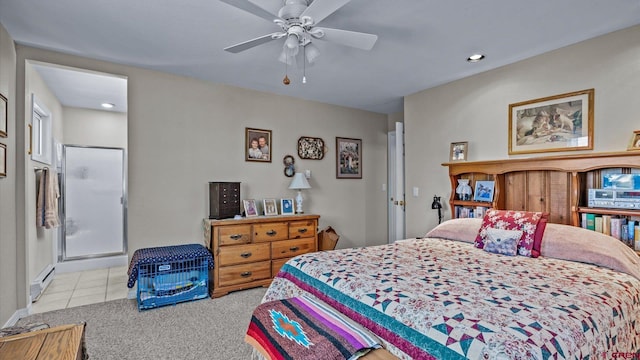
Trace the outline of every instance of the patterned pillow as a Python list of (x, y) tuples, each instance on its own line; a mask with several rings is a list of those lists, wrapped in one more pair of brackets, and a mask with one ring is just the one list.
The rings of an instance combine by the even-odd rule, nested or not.
[(521, 255), (531, 257), (537, 226), (540, 220), (544, 213), (538, 212), (515, 211), (488, 209), (485, 214), (482, 225), (475, 240), (475, 246), (479, 248), (483, 248), (487, 233), (487, 228), (493, 228), (509, 230), (521, 230), (523, 233), (518, 246), (518, 254)]
[(518, 244), (524, 232), (520, 230), (508, 230), (492, 228), (488, 228), (486, 231), (486, 237), (484, 243), (484, 250), (488, 252), (511, 256), (517, 256)]

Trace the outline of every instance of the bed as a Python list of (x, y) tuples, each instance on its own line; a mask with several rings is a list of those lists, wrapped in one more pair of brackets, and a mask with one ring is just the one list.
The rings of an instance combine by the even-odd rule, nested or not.
[(607, 359), (624, 356), (640, 359), (640, 259), (634, 251), (618, 240), (589, 230), (559, 224), (546, 224), (539, 246), (541, 257), (513, 256), (493, 253), (477, 248), (478, 233), (484, 224), (482, 219), (455, 219), (443, 223), (421, 238), (403, 240), (387, 245), (312, 253), (293, 258), (284, 265), (265, 294), (263, 303), (303, 296), (316, 298), (363, 327), (379, 338), (381, 345), (400, 359)]

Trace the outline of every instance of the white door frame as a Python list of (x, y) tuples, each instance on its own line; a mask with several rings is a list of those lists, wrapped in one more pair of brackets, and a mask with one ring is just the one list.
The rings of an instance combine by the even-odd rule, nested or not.
[(395, 122), (395, 130), (388, 133), (388, 208), (388, 227), (389, 231), (388, 238), (389, 243), (405, 238), (405, 202), (404, 179), (404, 131), (402, 122)]

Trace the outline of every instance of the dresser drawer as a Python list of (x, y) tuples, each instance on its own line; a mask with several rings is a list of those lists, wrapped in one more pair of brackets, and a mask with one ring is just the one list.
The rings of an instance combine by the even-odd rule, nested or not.
[(299, 239), (279, 241), (274, 242), (271, 244), (272, 254), (272, 259), (289, 258), (297, 255), (306, 253), (314, 251), (314, 246), (315, 238), (302, 238), (304, 239)]
[(227, 286), (251, 282), (259, 280), (268, 279), (271, 277), (271, 261), (263, 261), (263, 262), (239, 265), (222, 267), (219, 268), (219, 282), (216, 286)]
[(272, 277), (275, 277), (281, 268), (290, 258), (285, 258), (281, 259), (275, 259), (272, 261), (271, 268)]
[(293, 239), (297, 238), (301, 238), (314, 237), (316, 230), (315, 221), (294, 221), (289, 223), (289, 234), (288, 238)]
[(237, 226), (223, 226), (218, 229), (219, 243), (220, 246), (230, 245), (243, 244), (251, 242), (251, 225), (239, 225)]
[(218, 265), (215, 266), (223, 266), (256, 262), (270, 259), (270, 245), (266, 243), (262, 244), (251, 244), (236, 246), (219, 247)]
[(261, 242), (283, 240), (288, 238), (288, 222), (272, 222), (274, 223), (253, 224), (254, 234), (254, 242)]

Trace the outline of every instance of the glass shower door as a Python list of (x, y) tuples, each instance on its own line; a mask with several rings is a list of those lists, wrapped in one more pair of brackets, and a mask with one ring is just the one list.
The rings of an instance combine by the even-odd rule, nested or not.
[(63, 214), (64, 222), (62, 248), (63, 260), (71, 260), (124, 254), (126, 250), (125, 219), (126, 209), (124, 149), (119, 148), (87, 147), (64, 145), (62, 180)]

